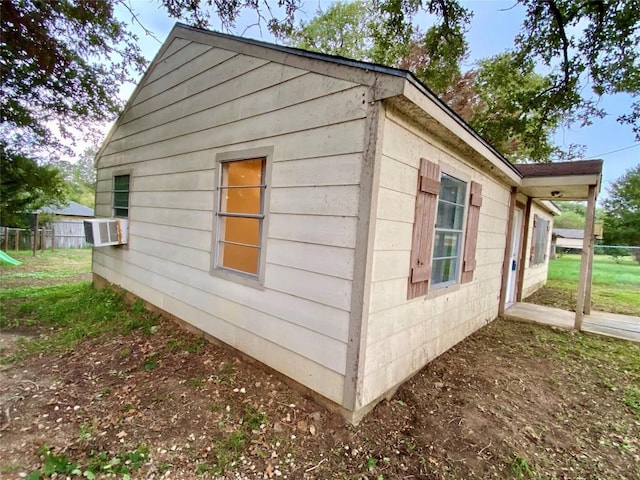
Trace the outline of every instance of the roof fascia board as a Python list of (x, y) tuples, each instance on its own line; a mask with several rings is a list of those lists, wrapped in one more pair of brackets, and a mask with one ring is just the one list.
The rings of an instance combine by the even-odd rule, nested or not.
[(94, 157), (94, 167), (98, 169), (98, 162), (105, 148), (106, 148), (119, 125), (120, 120), (131, 107), (133, 102), (146, 82), (147, 77), (150, 75), (157, 63), (162, 57), (173, 41), (174, 39), (179, 38), (178, 31), (182, 28), (179, 24), (175, 24), (169, 34), (167, 38), (149, 64), (146, 70), (136, 85), (134, 90), (128, 99), (122, 111), (118, 116), (109, 130), (97, 152)]
[(292, 67), (374, 88), (372, 100), (376, 101), (401, 94), (403, 89), (404, 79), (401, 77), (355, 66), (351, 66), (346, 63), (339, 63), (328, 60), (291, 52), (263, 42), (195, 29), (178, 24), (174, 29), (177, 37), (207, 45), (270, 61)]
[(574, 175), (570, 176), (551, 176), (529, 177), (522, 178), (522, 188), (546, 186), (551, 187), (556, 185), (560, 186), (567, 185), (599, 185), (599, 175)]
[(431, 116), (438, 122), (461, 139), (481, 155), (488, 160), (508, 178), (512, 181), (512, 186), (520, 186), (522, 177), (515, 167), (505, 159), (500, 154), (475, 132), (460, 118), (452, 114), (451, 110), (444, 106), (440, 100), (427, 90), (418, 86), (409, 78), (406, 79), (403, 94), (408, 100), (416, 105)]

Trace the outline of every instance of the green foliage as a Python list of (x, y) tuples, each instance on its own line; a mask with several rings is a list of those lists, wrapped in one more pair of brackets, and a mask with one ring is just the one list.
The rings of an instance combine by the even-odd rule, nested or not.
[(509, 465), (510, 472), (511, 471), (516, 479), (535, 478), (536, 477), (526, 458), (519, 454), (514, 454), (513, 458)]
[(39, 165), (32, 159), (11, 148), (4, 139), (0, 141), (0, 225), (25, 227), (24, 213), (32, 212), (52, 203), (58, 203), (64, 201), (66, 197), (66, 189), (63, 175), (58, 169), (50, 165)]
[(553, 132), (563, 119), (558, 111), (553, 115), (544, 115), (538, 102), (538, 93), (550, 87), (550, 79), (535, 72), (534, 61), (521, 62), (513, 53), (505, 53), (479, 62), (475, 74), (474, 88), (480, 105), (469, 120), (470, 125), (499, 150), (513, 161), (529, 161), (544, 162), (559, 154), (559, 148), (554, 145), (551, 137)]
[(72, 162), (65, 160), (54, 161), (53, 165), (58, 168), (66, 181), (68, 192), (68, 199), (93, 208), (95, 201), (96, 171), (94, 167), (94, 158), (97, 148), (89, 148), (81, 155), (76, 162)]
[(39, 480), (43, 478), (55, 477), (59, 475), (83, 477), (89, 480), (93, 480), (100, 474), (115, 475), (130, 479), (130, 474), (137, 470), (148, 460), (148, 448), (141, 444), (137, 449), (110, 456), (104, 452), (93, 452), (88, 460), (87, 465), (81, 468), (77, 462), (69, 460), (66, 455), (53, 453), (49, 447), (45, 446), (38, 452), (43, 460), (42, 467), (29, 473), (26, 478), (30, 480)]
[[(598, 105), (599, 97), (606, 94), (627, 93), (635, 99), (628, 114), (622, 115), (618, 120), (632, 125), (638, 139), (640, 139), (640, 59), (640, 51), (637, 47), (640, 42), (640, 11), (637, 0), (600, 1), (578, 2), (571, 0), (519, 0), (526, 10), (526, 16), (521, 30), (515, 39), (515, 51), (523, 62), (532, 60), (548, 69), (551, 86), (539, 92), (538, 97), (543, 112), (550, 117), (559, 113), (588, 124), (591, 118), (604, 116), (605, 112)], [(589, 87), (593, 95), (587, 96), (582, 93)]]
[(623, 399), (624, 403), (634, 411), (636, 416), (640, 419), (640, 388), (634, 386), (630, 386), (626, 391)]
[[(630, 315), (640, 316), (640, 267), (629, 258), (616, 261), (608, 256), (595, 255), (594, 260), (592, 295), (593, 308), (597, 310)], [(575, 309), (580, 267), (580, 255), (565, 255), (549, 262), (548, 282), (543, 290), (550, 301), (549, 306), (571, 310)]]
[(122, 294), (109, 289), (96, 290), (87, 282), (56, 286), (23, 288), (0, 291), (0, 304), (4, 304), (0, 322), (0, 329), (30, 326), (46, 326), (51, 329), (47, 335), (29, 341), (25, 340), (19, 343), (18, 353), (12, 357), (3, 359), (3, 362), (14, 361), (34, 353), (47, 352), (65, 352), (85, 338), (95, 337), (115, 331), (128, 332), (138, 328), (149, 332), (156, 321), (156, 317), (150, 313), (140, 314), (132, 314), (125, 304)]
[(318, 10), (317, 15), (307, 22), (301, 22), (298, 27), (294, 28), (289, 35), (288, 42), (298, 48), (361, 60), (372, 60), (372, 46), (371, 31), (372, 25), (375, 20), (372, 9), (372, 4), (363, 0), (356, 0), (352, 2), (337, 2), (331, 5), (326, 11)]
[[(460, 75), (459, 64), (466, 54), (467, 46), (465, 39), (466, 25), (470, 17), (466, 10), (451, 3), (456, 21), (433, 25), (424, 34), (410, 23), (399, 25), (397, 15), (381, 7), (378, 1), (371, 0), (357, 0), (353, 2), (338, 2), (333, 4), (325, 11), (319, 10), (316, 16), (308, 22), (302, 22), (288, 33), (288, 42), (296, 47), (411, 70), (436, 93), (443, 93)], [(434, 15), (441, 15), (440, 7), (435, 5), (428, 12)], [(389, 25), (394, 25), (395, 34), (392, 38), (389, 34)], [(418, 13), (416, 8), (411, 15)]]
[(604, 202), (604, 243), (611, 245), (621, 245), (640, 246), (640, 164), (629, 170), (609, 187), (609, 195)]
[(146, 62), (141, 56), (136, 37), (128, 31), (125, 24), (116, 20), (114, 16), (115, 0), (96, 0), (87, 2), (21, 0), (3, 0), (1, 4), (1, 33), (3, 44), (0, 66), (0, 116), (3, 136), (14, 150), (30, 158), (57, 153), (61, 145), (53, 131), (57, 131), (63, 136), (75, 138), (71, 130), (76, 129), (86, 135), (92, 122), (100, 122), (112, 119), (120, 111), (119, 86), (127, 80), (130, 69), (141, 72)]

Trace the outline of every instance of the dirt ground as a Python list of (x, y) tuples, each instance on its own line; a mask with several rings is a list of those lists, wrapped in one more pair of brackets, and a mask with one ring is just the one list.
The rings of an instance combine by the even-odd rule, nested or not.
[[(85, 340), (69, 353), (36, 355), (14, 363), (6, 361), (25, 339), (49, 335), (45, 327), (24, 327), (0, 331), (0, 479), (38, 478), (207, 479), (350, 479), (373, 480), (408, 479), (640, 479), (640, 345), (586, 335), (574, 335), (546, 328), (497, 320), (435, 360), (399, 389), (391, 400), (380, 403), (357, 427), (346, 425), (341, 418), (285, 384), (280, 377), (256, 363), (243, 360), (231, 350), (210, 343), (161, 317), (152, 329)], [(24, 256), (21, 269), (3, 269), (0, 286), (6, 289), (60, 284), (88, 279), (90, 256), (85, 252), (60, 252), (34, 259)]]
[[(621, 350), (640, 359), (640, 349), (621, 341), (601, 340), (497, 320), (428, 365), (398, 391), (392, 400), (381, 403), (356, 427), (345, 425), (341, 418), (288, 387), (273, 374), (187, 332), (170, 321), (160, 320), (152, 334), (134, 333), (87, 341), (72, 352), (57, 356), (47, 355), (0, 366), (0, 479), (24, 478), (28, 473), (43, 466), (42, 446), (83, 466), (116, 459), (131, 466), (130, 477), (120, 474), (116, 478), (154, 478), (423, 479), (551, 478), (640, 479), (640, 418), (622, 400), (626, 388), (640, 381), (616, 356)], [(2, 358), (10, 354), (16, 337), (36, 333), (25, 331), (3, 333)]]

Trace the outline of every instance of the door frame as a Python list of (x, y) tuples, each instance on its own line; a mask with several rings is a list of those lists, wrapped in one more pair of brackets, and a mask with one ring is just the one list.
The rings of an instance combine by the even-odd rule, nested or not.
[[(504, 306), (506, 308), (516, 303), (519, 299), (521, 283), (520, 280), (520, 272), (523, 267), (522, 262), (522, 244), (525, 221), (525, 207), (518, 202), (513, 212), (513, 228), (511, 233), (512, 237), (510, 244), (511, 250), (508, 256), (509, 265), (506, 281), (506, 288)], [(514, 261), (516, 268), (511, 268)]]

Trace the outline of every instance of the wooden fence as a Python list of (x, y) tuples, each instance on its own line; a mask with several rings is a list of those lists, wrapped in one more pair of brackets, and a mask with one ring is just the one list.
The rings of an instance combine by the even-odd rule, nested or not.
[[(54, 222), (47, 228), (39, 228), (36, 240), (36, 250), (52, 249), (85, 248), (91, 246), (85, 240), (83, 220), (64, 220)], [(10, 250), (29, 250), (34, 248), (34, 233), (33, 229), (23, 229), (7, 227), (0, 227), (0, 244), (5, 251)]]

